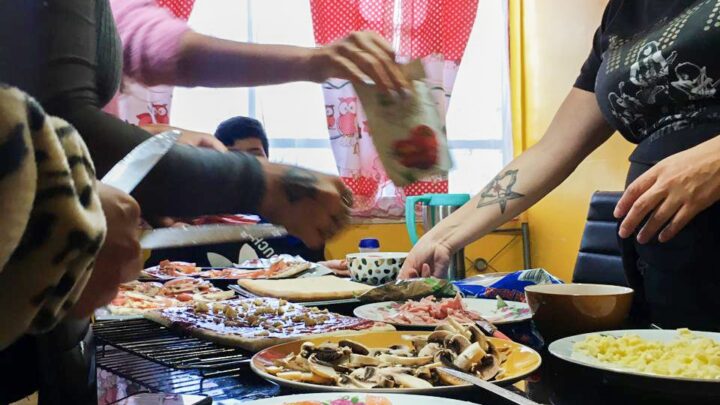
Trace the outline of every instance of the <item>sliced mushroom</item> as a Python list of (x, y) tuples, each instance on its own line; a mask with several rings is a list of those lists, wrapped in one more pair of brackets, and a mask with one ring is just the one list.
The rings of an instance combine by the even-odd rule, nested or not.
[(276, 376), (283, 379), (293, 381), (303, 381), (303, 374), (305, 373), (298, 371), (289, 371), (285, 372), (277, 373)]
[(444, 344), (445, 340), (454, 335), (455, 333), (450, 331), (444, 330), (437, 330), (433, 332), (428, 336), (428, 342), (431, 343)]
[(431, 388), (433, 387), (431, 383), (427, 381), (417, 377), (408, 374), (400, 373), (395, 373), (388, 375), (399, 385), (404, 388), (413, 388), (418, 389)]
[(350, 375), (351, 376), (361, 381), (368, 381), (377, 380), (380, 374), (377, 371), (377, 367), (362, 367), (353, 371)]
[(453, 328), (459, 333), (463, 335), (467, 338), (470, 339), (472, 336), (471, 332), (464, 326), (451, 317), (448, 317), (447, 320), (448, 324)]
[(434, 361), (442, 364), (446, 367), (457, 369), (454, 362), (457, 357), (454, 352), (444, 349), (437, 353), (434, 357)]
[(443, 349), (438, 343), (429, 343), (426, 345), (418, 352), (418, 356), (423, 357), (428, 356), (432, 356), (434, 357), (439, 351)]
[(394, 345), (389, 348), (388, 354), (396, 356), (405, 357), (410, 357), (414, 355), (413, 351), (410, 347), (403, 345)]
[(489, 346), (489, 341), (484, 333), (480, 329), (477, 325), (470, 325), (468, 329), (471, 333), (472, 337), (471, 336), (471, 341), (480, 343), (482, 349), (488, 352)]
[(316, 347), (314, 352), (319, 360), (333, 364), (342, 362), (349, 358), (351, 351), (348, 347), (340, 347), (336, 345), (332, 344), (324, 344)]
[(446, 385), (456, 386), (459, 385), (468, 385), (468, 383), (463, 380), (452, 375), (446, 372), (441, 369), (436, 369), (436, 371), (439, 381)]
[(350, 375), (343, 375), (337, 383), (337, 385), (344, 388), (353, 389), (359, 388), (362, 389), (371, 389), (377, 384), (373, 382), (363, 381), (359, 380)]
[(475, 367), (475, 374), (480, 378), (487, 381), (495, 377), (500, 371), (500, 363), (497, 357), (492, 355), (487, 355), (481, 359), (481, 361)]
[(315, 352), (315, 344), (311, 342), (304, 342), (301, 346), (301, 348), (300, 355), (305, 358), (309, 357), (311, 354)]
[(411, 342), (416, 352), (420, 352), (428, 343), (428, 339), (427, 336), (419, 335), (406, 335), (402, 336), (403, 339)]
[(343, 365), (353, 368), (363, 367), (368, 366), (377, 366), (381, 364), (380, 358), (363, 355), (355, 354), (350, 354), (348, 361)]
[(457, 354), (462, 353), (465, 349), (471, 345), (471, 341), (461, 334), (457, 334), (452, 336), (445, 340), (444, 345), (446, 348), (451, 350)]
[(340, 340), (337, 345), (341, 347), (346, 347), (351, 349), (352, 353), (362, 355), (367, 355), (370, 353), (368, 348), (360, 343), (350, 340)]
[(310, 371), (306, 358), (299, 356), (295, 356), (292, 352), (291, 354), (282, 359), (279, 359), (274, 362), (275, 366), (283, 367), (283, 368), (295, 371), (308, 372)]
[(487, 353), (483, 350), (477, 341), (466, 348), (455, 360), (453, 364), (463, 371), (468, 371), (473, 365), (481, 360)]
[(428, 364), (434, 361), (432, 356), (416, 357), (405, 357), (388, 354), (384, 354), (379, 356), (378, 355), (378, 360), (392, 365), (409, 366), (420, 366)]
[(339, 381), (340, 376), (333, 367), (322, 363), (318, 361), (316, 354), (312, 354), (308, 359), (309, 368), (312, 373), (317, 375), (323, 378), (330, 379), (334, 381)]
[(316, 384), (327, 385), (335, 383), (335, 381), (331, 379), (327, 379), (319, 376), (311, 372), (290, 371), (286, 372), (279, 373), (275, 376), (287, 380), (310, 383)]
[(438, 368), (443, 366), (443, 364), (439, 362), (436, 362), (423, 366), (417, 368), (413, 373), (416, 377), (425, 379), (426, 380), (432, 380), (434, 376), (434, 370)]
[(435, 331), (442, 331), (457, 332), (452, 326), (446, 323), (442, 323), (444, 324), (438, 325), (435, 329)]
[(378, 378), (378, 382), (375, 388), (395, 388), (396, 384), (393, 378), (387, 375), (380, 375)]

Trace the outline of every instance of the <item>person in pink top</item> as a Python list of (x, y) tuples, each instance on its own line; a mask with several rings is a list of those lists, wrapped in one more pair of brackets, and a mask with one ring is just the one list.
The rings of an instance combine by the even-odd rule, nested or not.
[[(167, 118), (172, 88), (162, 87), (149, 90), (141, 86), (176, 85), (184, 86), (225, 87), (252, 86), (299, 81), (322, 82), (331, 77), (344, 78), (355, 82), (371, 80), (383, 89), (393, 94), (402, 94), (410, 87), (395, 61), (391, 46), (379, 35), (369, 32), (358, 32), (325, 47), (309, 48), (293, 46), (244, 43), (221, 39), (194, 32), (185, 22), (152, 0), (109, 0), (122, 44), (125, 77), (132, 80), (124, 80), (123, 92), (136, 93), (135, 100), (144, 100), (141, 104), (142, 111), (120, 111), (122, 118), (132, 123), (140, 125), (152, 132), (158, 132), (167, 128)], [(196, 133), (188, 136), (196, 146), (208, 146), (223, 150), (224, 146), (208, 135)]]

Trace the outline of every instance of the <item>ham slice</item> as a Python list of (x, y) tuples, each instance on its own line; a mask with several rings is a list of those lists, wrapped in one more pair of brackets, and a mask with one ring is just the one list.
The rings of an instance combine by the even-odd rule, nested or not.
[(453, 298), (445, 298), (438, 301), (434, 296), (426, 297), (418, 301), (410, 300), (402, 304), (397, 304), (393, 305), (393, 311), (385, 315), (385, 320), (391, 322), (408, 325), (436, 325), (441, 323), (448, 318), (452, 318), (460, 323), (471, 323), (477, 320), (481, 320), (482, 316), (477, 312), (467, 309), (462, 301), (462, 297), (458, 294)]

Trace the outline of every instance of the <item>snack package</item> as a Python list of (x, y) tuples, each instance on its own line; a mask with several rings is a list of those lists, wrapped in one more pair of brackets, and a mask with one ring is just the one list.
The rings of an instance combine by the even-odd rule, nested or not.
[(453, 297), (457, 294), (457, 290), (449, 280), (433, 278), (417, 278), (415, 279), (401, 280), (393, 281), (369, 290), (357, 297), (360, 301), (365, 302), (402, 301), (413, 299), (417, 300), (428, 296), (433, 295), (439, 298), (444, 297)]
[(404, 186), (430, 176), (446, 174), (452, 165), (451, 158), (448, 149), (444, 125), (425, 80), (425, 72), (420, 59), (403, 66), (404, 73), (414, 86), (414, 90), (407, 98), (395, 97), (382, 93), (373, 85), (358, 84), (355, 88), (364, 108), (372, 135), (373, 143), (388, 176), (396, 186)]
[(563, 282), (543, 269), (538, 268), (497, 275), (485, 275), (477, 276), (453, 282), (455, 286), (465, 297), (490, 298), (495, 298), (497, 295), (506, 300), (525, 302), (526, 299), (524, 291), (526, 286), (540, 284), (559, 284)]

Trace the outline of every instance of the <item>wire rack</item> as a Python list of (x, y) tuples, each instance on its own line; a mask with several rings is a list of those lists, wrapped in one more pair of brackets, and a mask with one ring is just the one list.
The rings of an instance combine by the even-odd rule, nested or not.
[(99, 367), (156, 392), (207, 395), (216, 400), (229, 399), (256, 399), (276, 395), (278, 391), (277, 387), (257, 377), (248, 366), (250, 354), (235, 348), (222, 347), (217, 344), (182, 335), (177, 332), (145, 319), (99, 320), (93, 326), (97, 342), (97, 362)]

